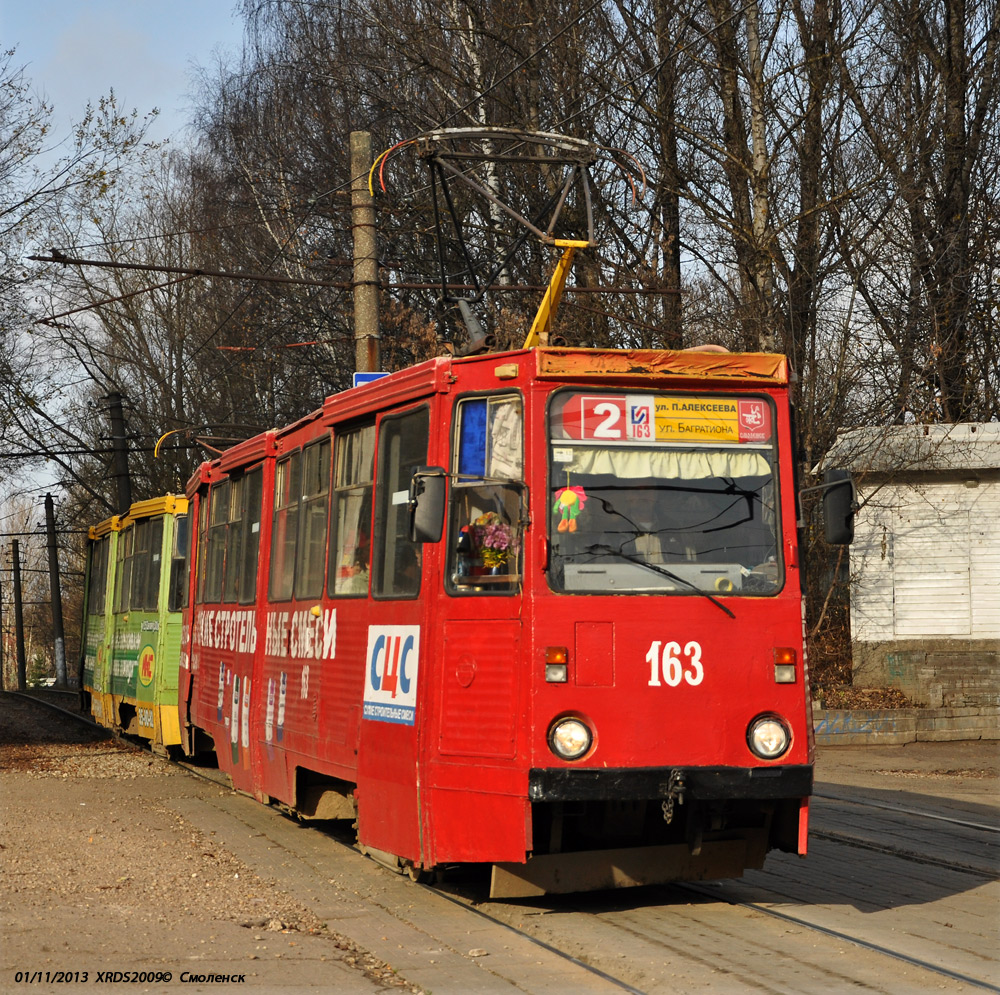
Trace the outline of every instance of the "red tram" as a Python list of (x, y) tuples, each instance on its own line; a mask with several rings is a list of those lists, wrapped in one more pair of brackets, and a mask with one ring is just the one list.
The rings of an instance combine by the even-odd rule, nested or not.
[(412, 874), (465, 861), (493, 864), (492, 895), (514, 896), (743, 874), (773, 848), (805, 854), (813, 753), (796, 528), (796, 501), (786, 361), (781, 355), (535, 348), (499, 354), (436, 359), (336, 395), (298, 423), (248, 440), (201, 467), (188, 486), (196, 548), (180, 675), (180, 730), (187, 753), (212, 746), (235, 788), (316, 819), (353, 818), (363, 850)]

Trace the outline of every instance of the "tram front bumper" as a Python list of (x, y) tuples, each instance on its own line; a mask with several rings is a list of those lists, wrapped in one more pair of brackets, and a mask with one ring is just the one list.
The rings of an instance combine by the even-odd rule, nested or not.
[(709, 767), (689, 766), (645, 768), (536, 768), (529, 770), (528, 798), (531, 802), (642, 799), (666, 798), (675, 793), (679, 775), (682, 780), (684, 797), (699, 801), (722, 800), (804, 798), (812, 793), (813, 765), (776, 765), (756, 767)]

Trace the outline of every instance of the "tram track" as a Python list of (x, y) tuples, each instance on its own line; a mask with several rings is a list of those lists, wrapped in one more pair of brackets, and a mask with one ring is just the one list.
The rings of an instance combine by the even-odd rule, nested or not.
[(814, 792), (811, 798), (832, 801), (842, 805), (847, 804), (862, 807), (878, 809), (902, 815), (915, 816), (930, 820), (983, 831), (995, 834), (1000, 834), (1000, 826), (973, 822), (922, 810), (869, 799), (859, 799), (855, 797), (818, 792)]
[(940, 976), (987, 991), (1000, 992), (1000, 986), (944, 967), (844, 932), (827, 927), (773, 908), (765, 904), (745, 901), (722, 895), (698, 884), (685, 883), (676, 886), (683, 890), (734, 906), (760, 913), (769, 917), (864, 949), (905, 963)]
[(973, 874), (989, 880), (993, 877), (990, 869), (975, 864), (946, 860), (899, 847), (883, 844), (842, 833), (814, 829), (810, 829), (810, 840), (823, 840), (902, 859), (920, 864), (957, 872)]
[[(69, 709), (50, 701), (47, 697), (27, 691), (15, 690), (8, 690), (7, 693), (17, 697), (35, 702), (53, 711), (62, 713), (78, 721), (82, 724), (91, 728), (102, 729), (92, 717), (79, 709)], [(67, 696), (72, 696), (79, 703), (79, 692), (75, 690), (51, 689), (45, 689), (45, 695), (57, 694)], [(114, 734), (110, 730), (106, 730), (110, 737)]]
[[(614, 899), (607, 895), (554, 903), (555, 915), (551, 917), (540, 911), (536, 931), (519, 927), (510, 916), (524, 916), (525, 909), (497, 907), (483, 900), (481, 888), (450, 884), (449, 888), (419, 883), (416, 888), (461, 908), (480, 920), (488, 922), (618, 990), (639, 995), (663, 989), (646, 981), (646, 975), (632, 967), (627, 978), (616, 977), (613, 950), (628, 949), (628, 944), (642, 942), (683, 969), (705, 970), (707, 962), (685, 946), (684, 929), (691, 927), (684, 908), (658, 894), (646, 909), (641, 902), (631, 909), (624, 903), (623, 921), (615, 921)], [(710, 903), (737, 908), (833, 941), (862, 949), (877, 958), (886, 958), (946, 981), (982, 991), (1000, 992), (999, 987), (964, 970), (955, 970), (884, 942), (777, 908), (767, 901), (748, 900), (732, 892), (740, 883), (721, 882), (714, 886), (687, 883), (670, 886), (680, 895), (696, 896), (704, 919), (715, 917)], [(985, 878), (983, 869), (824, 829), (814, 829), (811, 836), (835, 846), (857, 847), (895, 858)], [(216, 769), (202, 768), (187, 761), (160, 756), (161, 760), (217, 787), (233, 791), (225, 775)], [(824, 794), (817, 796), (837, 805), (848, 803), (890, 811), (902, 817), (929, 815), (918, 810)], [(87, 714), (31, 694), (21, 695), (88, 726), (100, 728)], [(995, 829), (967, 820), (939, 817), (938, 821), (993, 833)], [(361, 857), (357, 846), (334, 833), (324, 832), (325, 838)], [(116, 735), (115, 741), (143, 752), (143, 744)], [(598, 942), (583, 943), (580, 936), (601, 937)], [(594, 949), (593, 964), (580, 952)], [(576, 916), (585, 916), (591, 925), (581, 924)], [(743, 970), (738, 959), (733, 970)], [(565, 913), (567, 921), (555, 923)]]
[[(732, 892), (743, 883), (721, 881), (712, 886), (688, 882), (669, 886), (678, 892), (764, 916), (789, 926), (795, 926), (811, 934), (854, 946), (876, 956), (889, 959), (949, 981), (982, 991), (1000, 992), (1000, 987), (988, 980), (908, 952), (902, 947), (918, 933), (903, 938), (899, 947), (865, 937), (854, 931), (843, 929), (777, 908), (772, 903), (744, 899)], [(838, 846), (859, 847), (887, 856), (970, 876), (985, 885), (996, 877), (989, 869), (961, 862), (941, 859), (901, 847), (862, 840), (837, 832), (813, 829), (810, 836)], [(574, 915), (587, 915), (599, 921), (601, 931), (619, 930), (634, 936), (648, 936), (646, 926), (613, 921), (614, 917), (589, 909), (587, 897), (569, 906), (563, 906), (562, 911)], [(980, 823), (947, 818), (950, 823), (974, 830), (982, 828)], [(478, 907), (477, 913), (503, 923), (503, 914), (493, 916), (486, 907)], [(890, 807), (896, 814), (911, 816), (923, 814), (915, 810), (902, 810), (897, 806), (873, 806)], [(654, 904), (661, 910), (674, 908), (673, 903), (662, 904), (658, 899)], [(629, 913), (642, 923), (644, 911)], [(612, 937), (605, 944), (612, 949), (616, 946)], [(470, 903), (476, 900), (466, 894), (464, 901)], [(665, 943), (665, 950), (672, 947), (672, 943)]]
[[(736, 908), (740, 908), (842, 943), (847, 943), (879, 956), (901, 962), (939, 977), (985, 991), (1000, 993), (1000, 987), (989, 982), (910, 955), (906, 953), (771, 907), (765, 903), (746, 901), (725, 894), (725, 882), (720, 882), (717, 889), (687, 882), (669, 885), (672, 890)], [(501, 913), (495, 914), (488, 911), (488, 902), (478, 906), (473, 895), (448, 893), (432, 885), (418, 884), (420, 888), (426, 889), (490, 922), (500, 926), (616, 985), (625, 991), (643, 995), (644, 990), (614, 976), (511, 924)], [(600, 931), (624, 932), (631, 937), (648, 938), (645, 932), (625, 923), (616, 922), (588, 909), (586, 899), (563, 910), (568, 913), (587, 916), (599, 924)], [(607, 938), (607, 947), (612, 950), (617, 946), (612, 939)]]

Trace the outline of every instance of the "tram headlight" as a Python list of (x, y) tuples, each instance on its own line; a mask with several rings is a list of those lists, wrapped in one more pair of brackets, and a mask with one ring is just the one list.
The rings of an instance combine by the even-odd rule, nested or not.
[(555, 755), (564, 760), (576, 760), (588, 752), (593, 742), (593, 736), (591, 730), (581, 719), (574, 717), (568, 717), (557, 720), (549, 729), (548, 738), (549, 747)]
[(785, 722), (777, 716), (772, 714), (767, 714), (756, 717), (750, 724), (747, 731), (747, 743), (753, 753), (762, 759), (771, 760), (778, 758), (786, 752), (791, 742), (791, 734)]

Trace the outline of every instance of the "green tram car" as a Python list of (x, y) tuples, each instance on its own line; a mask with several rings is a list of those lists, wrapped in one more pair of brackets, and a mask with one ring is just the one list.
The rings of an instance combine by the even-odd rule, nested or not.
[(86, 604), (84, 620), (82, 674), (83, 702), (99, 724), (115, 731), (144, 738), (159, 752), (180, 742), (177, 696), (183, 606), (186, 585), (187, 521), (188, 499), (169, 495), (132, 504), (126, 516), (115, 516), (90, 529)]

